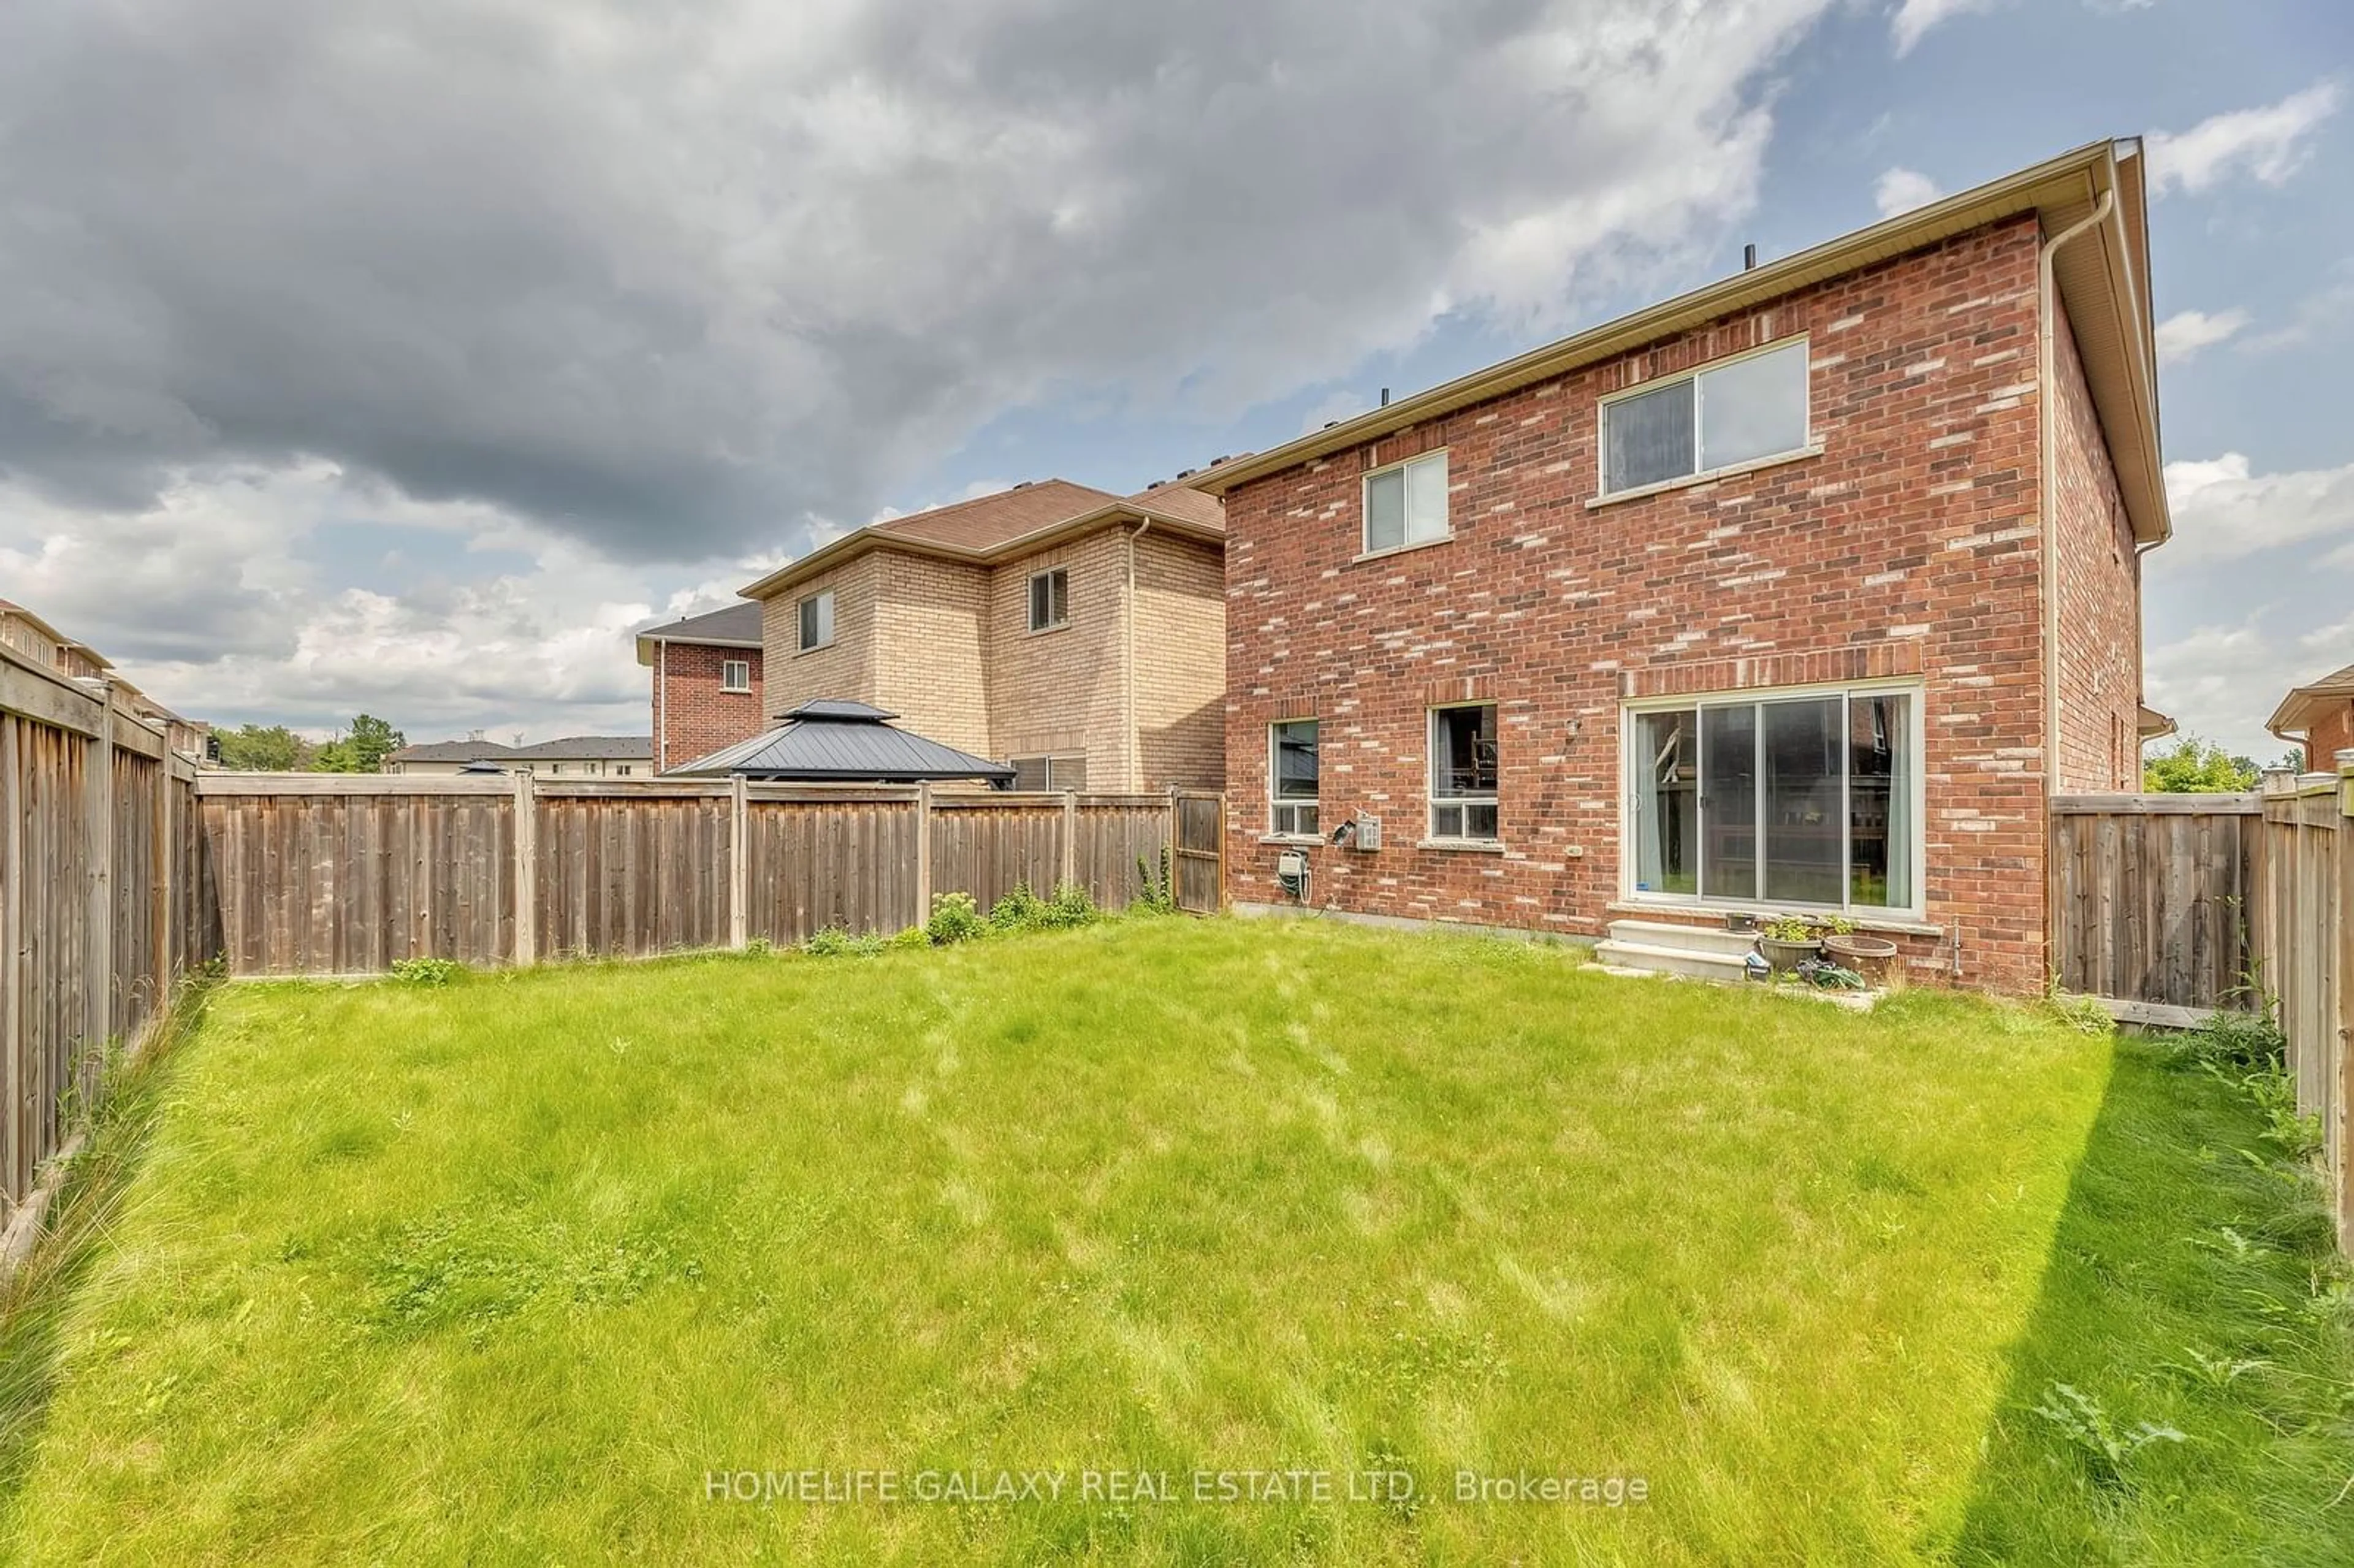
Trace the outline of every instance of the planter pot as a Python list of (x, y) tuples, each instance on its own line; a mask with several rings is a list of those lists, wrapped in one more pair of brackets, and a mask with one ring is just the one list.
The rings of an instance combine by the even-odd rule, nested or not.
[(1828, 938), (1821, 945), (1827, 956), (1872, 980), (1885, 980), (1899, 950), (1893, 942), (1876, 937), (1850, 934)]
[(1820, 953), (1823, 945), (1820, 939), (1810, 938), (1799, 942), (1761, 937), (1757, 944), (1772, 971), (1776, 974), (1792, 973), (1801, 959)]

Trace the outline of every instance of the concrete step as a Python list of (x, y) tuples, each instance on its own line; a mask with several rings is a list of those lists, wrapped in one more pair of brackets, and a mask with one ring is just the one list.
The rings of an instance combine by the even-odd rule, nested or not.
[(1746, 975), (1744, 955), (1618, 940), (1614, 926), (1614, 937), (1598, 944), (1595, 951), (1596, 961), (1609, 967), (1637, 969), (1721, 981), (1742, 982)]
[(1712, 927), (1630, 919), (1610, 921), (1607, 927), (1611, 940), (1631, 944), (1737, 957), (1751, 951), (1756, 934), (1728, 931), (1720, 924)]

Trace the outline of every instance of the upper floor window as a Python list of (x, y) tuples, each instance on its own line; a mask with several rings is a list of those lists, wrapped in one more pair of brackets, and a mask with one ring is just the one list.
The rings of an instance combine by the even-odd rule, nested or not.
[(1319, 777), (1318, 721), (1311, 719), (1275, 723), (1270, 727), (1270, 832), (1286, 836), (1310, 836), (1318, 834)]
[(721, 690), (726, 693), (748, 693), (750, 689), (749, 660), (728, 659), (723, 661)]
[(1432, 709), (1430, 716), (1430, 837), (1444, 840), (1494, 841), (1498, 836), (1499, 759), (1496, 705), (1469, 705)]
[(1031, 576), (1028, 581), (1028, 629), (1033, 631), (1048, 630), (1065, 625), (1067, 620), (1067, 571), (1063, 568), (1055, 568)]
[(1374, 554), (1447, 537), (1447, 453), (1439, 451), (1371, 472), (1365, 477), (1363, 497), (1363, 547), (1366, 554)]
[(822, 647), (832, 642), (834, 635), (834, 596), (831, 589), (819, 592), (801, 600), (799, 606), (799, 650), (805, 652)]
[(1808, 445), (1808, 344), (1802, 338), (1604, 400), (1601, 408), (1601, 492), (1606, 494), (1730, 468), (1743, 463), (1804, 450)]

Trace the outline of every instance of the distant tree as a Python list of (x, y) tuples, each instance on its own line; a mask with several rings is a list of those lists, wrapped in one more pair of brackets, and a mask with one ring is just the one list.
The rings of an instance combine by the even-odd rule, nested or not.
[(2146, 758), (2144, 781), (2147, 791), (2171, 793), (2234, 793), (2254, 789), (2260, 776), (2256, 764), (2246, 757), (2231, 754), (2193, 734), (2185, 733), (2169, 747)]
[(386, 758), (407, 744), (404, 733), (393, 728), (388, 722), (362, 712), (355, 718), (348, 731), (317, 748), (312, 767), (319, 772), (349, 773), (380, 773)]
[(277, 772), (304, 770), (311, 761), (312, 747), (283, 725), (263, 726), (249, 724), (235, 728), (216, 731), (222, 767), (239, 770)]

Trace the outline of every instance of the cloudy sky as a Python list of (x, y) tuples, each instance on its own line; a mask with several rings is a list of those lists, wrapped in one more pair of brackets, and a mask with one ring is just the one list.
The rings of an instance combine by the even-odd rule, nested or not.
[(845, 527), (1036, 476), (1129, 490), (1217, 454), (1254, 448), (1734, 270), (1744, 240), (1779, 255), (2093, 139), (2147, 133), (2160, 177), (2152, 216), (2175, 541), (2148, 560), (2148, 694), (2190, 726), (2269, 758), (2262, 721), (2286, 685), (2354, 661), (2354, 425), (2338, 364), (2354, 349), (2354, 17), (2340, 0), (1214, 0), (1151, 8), (1067, 0), (11, 0), (0, 8), (0, 589), (102, 647), (156, 695), (200, 716), (324, 726), (365, 707), (428, 739), (477, 727), (533, 736), (646, 727), (644, 688), (626, 633), (650, 619), (716, 605), (758, 571)]

